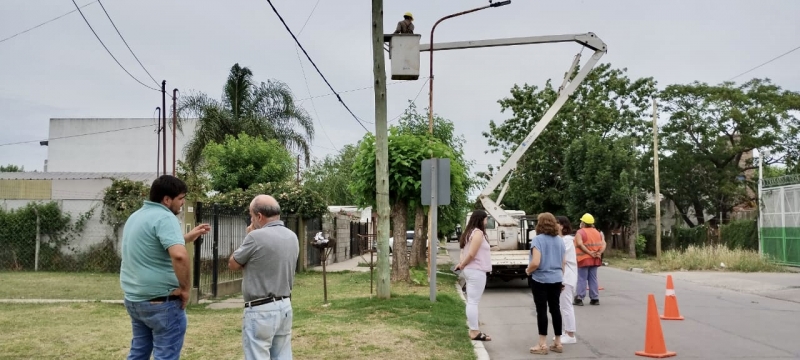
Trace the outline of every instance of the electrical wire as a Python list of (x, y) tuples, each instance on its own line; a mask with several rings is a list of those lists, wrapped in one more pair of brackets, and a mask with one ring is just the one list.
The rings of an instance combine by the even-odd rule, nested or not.
[(333, 93), (334, 93), (338, 100), (351, 115), (361, 126), (365, 131), (369, 132), (368, 128), (364, 124), (361, 119), (358, 118), (342, 99), (341, 97), (335, 90), (316, 64), (313, 61), (307, 52), (294, 34), (284, 20), (273, 4), (271, 0), (267, 0), (267, 1), (274, 12), (286, 29), (288, 33), (292, 36), (297, 45), (303, 52), (309, 61)]
[[(300, 99), (297, 99), (297, 101), (303, 101), (308, 100), (336, 95), (336, 93), (328, 93), (326, 94), (318, 95)], [(340, 94), (348, 93), (358, 91), (366, 90), (375, 88), (372, 86), (368, 86), (366, 87), (356, 88), (338, 92)], [(392, 82), (387, 82), (387, 85), (394, 85), (404, 83), (408, 83), (408, 81), (394, 81)]]
[(61, 139), (71, 138), (99, 134), (130, 130), (135, 129), (149, 127), (154, 126), (151, 124), (146, 125), (132, 127), (95, 132), (80, 134), (71, 135), (59, 137), (49, 138), (45, 140), (34, 140), (6, 143), (0, 144), (0, 146), (6, 146), (23, 144), (39, 142), (44, 141), (49, 141)]
[[(0, 40), (0, 44), (1, 43), (33, 30), (66, 16), (75, 12), (79, 10), (73, 10), (59, 16), (22, 31), (10, 36)], [(80, 8), (86, 7), (98, 1), (96, 0), (81, 6)]]
[(791, 53), (800, 49), (800, 46), (799, 46), (784, 53), (765, 62), (757, 66), (728, 79), (728, 81), (730, 81), (755, 70), (766, 65), (783, 57)]
[[(424, 89), (430, 78), (426, 78), (426, 80), (422, 85), (420, 89), (415, 97), (412, 101), (412, 104), (414, 104)], [(388, 122), (389, 123), (393, 122), (397, 120), (403, 115), (405, 114), (407, 110), (411, 107), (411, 103), (409, 105), (402, 113), (398, 115)]]
[(303, 25), (298, 33), (298, 36), (300, 36), (304, 30), (306, 26), (309, 22), (316, 9), (320, 2), (320, 0), (317, 0), (317, 1), (311, 11)]
[[(327, 133), (325, 129), (315, 105), (315, 104), (312, 98), (310, 101), (318, 122), (323, 133), (333, 147), (338, 151), (338, 149), (333, 142)], [(311, 96), (310, 85), (309, 87), (308, 81), (301, 58), (299, 52), (297, 45), (296, 47), (296, 53), (301, 70), (304, 80), (309, 96)], [(300, 36), (308, 23), (318, 5), (319, 5), (320, 0), (317, 0), (316, 4), (315, 4), (307, 18), (303, 26), (298, 33), (298, 36)]]
[(117, 33), (130, 52), (142, 68), (156, 85), (157, 87), (159, 84), (141, 62), (133, 51), (128, 44), (118, 29), (108, 13), (100, 0), (97, 0), (103, 11), (111, 23)]
[(75, 1), (76, 0), (71, 0), (75, 6), (77, 10), (81, 15), (85, 22), (88, 26), (97, 39), (112, 58), (118, 65), (127, 74), (133, 79), (140, 84), (145, 87), (152, 90), (160, 92), (162, 90), (155, 88), (151, 87), (145, 84), (132, 75), (116, 58), (110, 51), (107, 47), (99, 37), (82, 12)]

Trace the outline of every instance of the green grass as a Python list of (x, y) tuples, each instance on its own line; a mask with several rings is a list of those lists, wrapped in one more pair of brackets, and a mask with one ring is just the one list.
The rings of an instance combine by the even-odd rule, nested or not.
[(76, 299), (99, 300), (121, 300), (123, 296), (119, 281), (119, 274), (109, 273), (68, 273), (46, 272), (0, 272), (0, 299)]
[[(322, 274), (310, 272), (297, 275), (292, 296), (294, 314), (293, 341), (294, 357), (300, 359), (475, 359), (467, 334), (464, 306), (453, 286), (454, 277), (438, 276), (437, 302), (430, 303), (428, 286), (392, 283), (392, 297), (385, 300), (370, 296), (369, 273), (328, 273), (328, 306), (323, 306)], [(123, 306), (96, 303), (45, 305), (0, 304), (0, 353), (9, 358), (99, 359), (124, 358), (130, 344), (130, 321)], [(189, 322), (182, 359), (218, 359), (241, 358), (241, 309), (209, 310), (200, 305), (193, 305), (186, 310)], [(415, 279), (422, 271), (422, 279), (427, 283), (424, 270), (412, 269)], [(26, 273), (4, 273), (2, 278), (15, 277)], [(34, 290), (18, 291), (28, 294)]]
[(604, 259), (610, 266), (628, 270), (632, 268), (640, 268), (647, 272), (656, 272), (681, 270), (692, 271), (707, 271), (711, 270), (741, 272), (786, 272), (785, 268), (762, 257), (756, 251), (739, 249), (730, 249), (723, 245), (698, 247), (690, 246), (684, 251), (676, 250), (663, 251), (661, 262), (656, 261), (655, 257), (649, 256), (643, 258), (631, 259), (621, 252), (609, 251)]

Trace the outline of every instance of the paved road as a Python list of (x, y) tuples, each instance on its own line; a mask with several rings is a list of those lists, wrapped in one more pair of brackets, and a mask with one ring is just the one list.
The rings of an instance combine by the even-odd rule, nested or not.
[[(677, 352), (678, 358), (719, 359), (800, 359), (800, 303), (791, 301), (795, 296), (787, 296), (785, 300), (775, 298), (773, 288), (764, 296), (729, 289), (731, 281), (742, 276), (722, 275), (722, 285), (715, 283), (712, 275), (674, 275), (678, 304), (685, 321), (661, 321), (668, 350)], [(634, 355), (635, 351), (643, 350), (647, 294), (652, 293), (656, 295), (659, 311), (663, 311), (665, 280), (664, 274), (638, 274), (602, 266), (599, 272), (600, 285), (606, 289), (601, 292), (601, 306), (576, 307), (578, 345), (566, 345), (564, 354), (549, 353), (546, 358), (579, 359), (607, 358), (612, 359), (643, 359)], [(531, 294), (524, 281), (489, 283), (480, 305), (481, 330), (493, 336), (494, 340), (485, 344), (491, 358), (504, 360), (529, 359), (537, 356), (528, 353), (528, 349), (535, 344), (537, 337), (535, 313)], [(792, 288), (789, 284), (800, 285), (800, 274), (759, 274), (749, 280)], [(459, 250), (456, 244), (447, 244), (452, 258), (457, 259)]]

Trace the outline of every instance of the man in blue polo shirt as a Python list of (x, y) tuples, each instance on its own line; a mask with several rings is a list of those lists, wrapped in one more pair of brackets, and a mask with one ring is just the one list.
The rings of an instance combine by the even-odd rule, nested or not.
[(124, 296), (124, 302), (132, 323), (132, 340), (128, 360), (150, 359), (151, 353), (156, 360), (179, 359), (183, 343), (187, 322), (184, 310), (190, 295), (190, 267), (185, 243), (194, 241), (200, 236), (209, 232), (209, 224), (201, 224), (188, 233), (184, 235), (176, 215), (180, 213), (187, 190), (185, 183), (176, 177), (164, 175), (154, 181), (150, 190), (149, 201), (145, 201), (142, 207), (131, 215), (125, 223), (121, 245), (122, 259), (120, 274), (120, 281)]

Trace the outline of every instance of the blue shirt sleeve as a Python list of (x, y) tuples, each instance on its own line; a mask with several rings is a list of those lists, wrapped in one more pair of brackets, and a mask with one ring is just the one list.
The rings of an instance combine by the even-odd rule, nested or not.
[(180, 225), (176, 217), (171, 216), (161, 218), (156, 224), (155, 228), (156, 236), (165, 250), (174, 245), (185, 245), (185, 243)]

